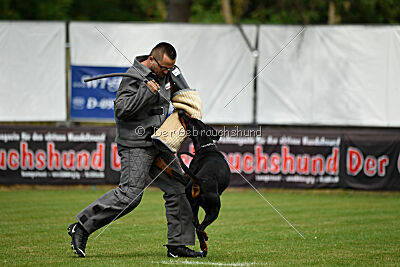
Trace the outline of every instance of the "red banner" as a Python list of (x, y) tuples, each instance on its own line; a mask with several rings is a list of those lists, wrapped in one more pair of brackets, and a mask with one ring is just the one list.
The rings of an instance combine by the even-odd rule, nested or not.
[(58, 184), (81, 183), (87, 184), (108, 183), (114, 183), (118, 182), (119, 176), (117, 172), (112, 173), (109, 165), (111, 158), (118, 166), (118, 159), (113, 159), (110, 153), (110, 145), (112, 136), (114, 131), (110, 128), (86, 127), (65, 128), (49, 127), (9, 127), (0, 129), (0, 183), (6, 184), (27, 183), (50, 184)]
[[(248, 186), (247, 180), (256, 186), (273, 187), (320, 188), (334, 188), (379, 189), (400, 190), (400, 138), (399, 131), (395, 129), (357, 129), (357, 132), (351, 129), (294, 127), (290, 128), (268, 127), (261, 128), (241, 127), (216, 127), (222, 136), (217, 146), (224, 154), (232, 172), (231, 186)], [(19, 127), (1, 126), (0, 131), (0, 184), (7, 184), (101, 184), (117, 184), (119, 179), (120, 161), (114, 141), (115, 127), (39, 127), (23, 126)], [(188, 139), (180, 149), (194, 153), (193, 145)], [(191, 158), (186, 157), (184, 162), (189, 163)]]

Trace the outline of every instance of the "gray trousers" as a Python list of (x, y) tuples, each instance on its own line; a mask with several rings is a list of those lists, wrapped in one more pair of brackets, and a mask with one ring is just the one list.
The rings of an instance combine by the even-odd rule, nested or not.
[[(140, 204), (146, 179), (149, 175), (153, 179), (157, 176), (159, 177), (153, 182), (164, 192), (164, 196), (168, 231), (168, 245), (195, 245), (195, 229), (193, 223), (193, 216), (191, 208), (185, 194), (185, 188), (183, 184), (161, 172), (153, 163), (156, 156), (161, 155), (168, 165), (174, 157), (172, 153), (168, 153), (162, 152), (155, 147), (135, 148), (129, 148), (118, 145), (118, 152), (121, 159), (121, 173), (119, 186), (111, 190), (100, 197), (79, 213), (76, 217), (79, 222), (90, 234), (109, 223), (117, 217), (119, 218), (130, 212)], [(180, 173), (181, 172), (177, 159), (169, 166)]]

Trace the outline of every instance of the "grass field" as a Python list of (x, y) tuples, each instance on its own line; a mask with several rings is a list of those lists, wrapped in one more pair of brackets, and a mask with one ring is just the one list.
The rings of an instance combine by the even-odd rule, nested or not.
[(108, 265), (147, 266), (155, 265), (164, 266), (188, 265), (211, 266), (260, 266), (264, 265), (295, 266), (307, 265), (344, 266), (400, 265), (400, 193), (329, 190), (262, 190), (263, 195), (280, 210), (307, 239), (303, 240), (261, 197), (251, 190), (229, 190), (223, 194), (222, 201), (223, 206), (218, 220), (208, 228), (209, 240), (209, 253), (206, 259), (171, 259), (166, 257), (166, 249), (162, 246), (166, 241), (166, 223), (162, 196), (162, 192), (155, 188), (146, 191), (139, 207), (128, 215), (113, 223), (98, 239), (94, 240), (96, 233), (89, 238), (86, 259), (76, 258), (69, 245), (70, 239), (66, 231), (67, 226), (74, 221), (74, 215), (99, 196), (108, 191), (109, 187), (98, 187), (94, 191), (92, 187), (10, 188), (2, 187), (0, 191), (0, 265)]

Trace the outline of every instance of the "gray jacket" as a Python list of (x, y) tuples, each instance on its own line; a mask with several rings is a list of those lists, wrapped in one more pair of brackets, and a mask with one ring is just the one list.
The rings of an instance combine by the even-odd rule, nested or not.
[(160, 85), (160, 89), (159, 93), (154, 93), (147, 87), (142, 78), (132, 66), (127, 72), (136, 76), (136, 78), (124, 77), (121, 82), (114, 103), (114, 111), (117, 128), (116, 135), (116, 142), (121, 145), (129, 147), (144, 147), (153, 145), (151, 136), (161, 125), (165, 120), (167, 116), (171, 94), (168, 75), (160, 79), (145, 66), (139, 63), (147, 59), (148, 56), (137, 56), (134, 61), (134, 66), (149, 80), (153, 79)]

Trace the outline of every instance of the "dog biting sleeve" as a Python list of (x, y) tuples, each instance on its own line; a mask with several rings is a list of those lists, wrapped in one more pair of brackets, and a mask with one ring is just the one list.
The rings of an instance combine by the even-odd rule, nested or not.
[(188, 89), (177, 91), (177, 93), (172, 97), (172, 103), (176, 110), (168, 117), (160, 127), (151, 137), (160, 141), (170, 149), (174, 153), (178, 151), (181, 145), (186, 138), (187, 137), (184, 129), (179, 120), (178, 111), (179, 109), (183, 110), (187, 113), (192, 117), (197, 119), (201, 119), (202, 115), (201, 104), (201, 100), (199, 95), (196, 90)]

